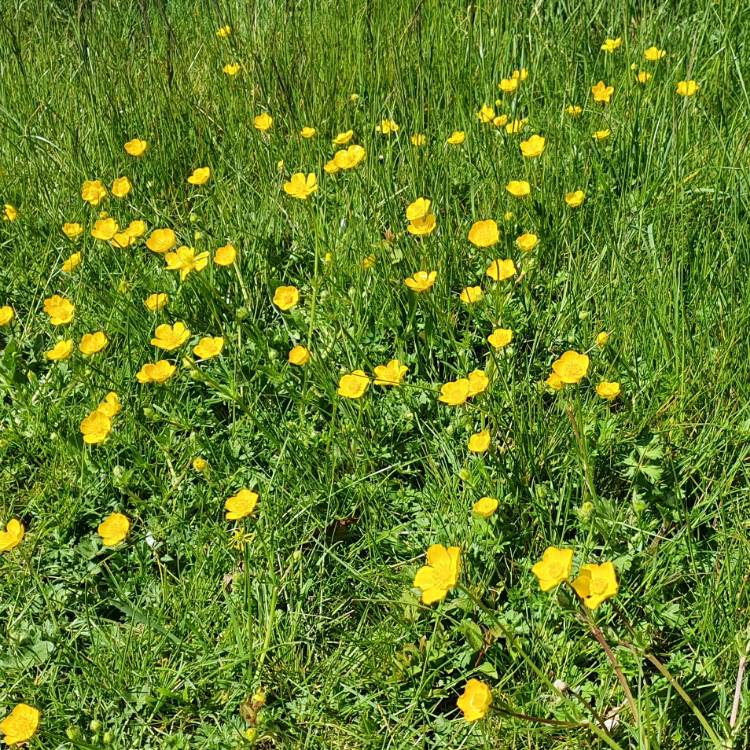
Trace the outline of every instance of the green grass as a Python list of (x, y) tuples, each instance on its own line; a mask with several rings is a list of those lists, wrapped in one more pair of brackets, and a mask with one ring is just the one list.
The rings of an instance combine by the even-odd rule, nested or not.
[[(736, 725), (729, 727), (738, 663), (748, 644), (750, 351), (748, 107), (750, 11), (742, 2), (579, 3), (330, 2), (283, 3), (6, 0), (0, 10), (0, 199), (18, 208), (17, 221), (0, 221), (0, 305), (12, 304), (17, 318), (0, 332), (0, 525), (19, 517), (28, 531), (20, 547), (0, 556), (0, 719), (21, 701), (43, 712), (32, 748), (242, 748), (254, 723), (256, 748), (370, 748), (605, 748), (593, 732), (512, 718), (507, 711), (582, 725), (592, 714), (556, 693), (545, 680), (564, 680), (603, 713), (622, 708), (611, 740), (622, 748), (716, 748), (704, 726), (644, 653), (660, 658), (729, 749), (748, 746), (748, 690), (743, 686)], [(641, 721), (636, 725), (613, 668), (567, 588), (543, 594), (529, 569), (549, 544), (576, 548), (576, 563), (615, 561), (621, 591), (593, 613), (633, 689)], [(240, 251), (237, 272), (210, 264), (183, 281), (140, 242), (121, 251), (88, 236), (101, 208), (125, 225), (132, 219), (175, 229), (181, 242), (211, 252), (230, 241)], [(412, 578), (433, 543), (462, 547), (461, 586), (432, 608), (420, 604)], [(371, 387), (361, 400), (335, 395), (340, 374), (383, 364), (396, 356), (410, 368), (401, 388)], [(530, 119), (522, 137), (477, 121), (477, 109), (501, 96), (496, 83), (522, 66), (530, 75), (497, 111)], [(113, 389), (124, 405), (105, 444), (84, 447), (78, 423)], [(568, 348), (591, 353), (589, 378), (557, 394), (543, 386), (552, 362)], [(57, 339), (104, 329), (111, 342), (101, 354), (54, 364), (42, 355)], [(437, 403), (439, 386), (478, 367), (492, 375), (489, 390), (458, 409)], [(350, 128), (368, 156), (354, 172), (324, 174), (334, 134)], [(464, 723), (455, 701), (471, 676), (492, 686), (495, 708), (477, 724)], [(79, 196), (84, 179), (132, 179), (133, 193), (91, 209)], [(190, 349), (161, 354), (148, 344), (156, 324), (179, 320), (194, 334)], [(422, 240), (406, 233), (405, 207), (419, 195), (432, 198), (438, 230)], [(203, 335), (224, 335), (225, 351), (193, 374), (180, 363)], [(224, 520), (224, 500), (245, 485), (261, 494), (254, 516), (236, 524)], [(130, 516), (132, 531), (121, 547), (103, 549), (95, 529), (114, 510)], [(78, 307), (72, 325), (53, 329), (41, 305), (53, 293), (65, 294)], [(181, 367), (165, 386), (138, 384), (134, 374), (163, 355)], [(481, 251), (465, 239), (473, 222), (488, 217), (501, 224), (500, 245)], [(320, 189), (304, 203), (283, 194), (282, 183), (299, 170), (318, 174)], [(507, 256), (526, 272), (518, 281), (493, 284), (483, 274), (490, 260)], [(279, 283), (299, 286), (301, 304), (283, 315), (270, 302)], [(420, 268), (439, 272), (432, 291), (414, 296), (402, 281)], [(467, 436), (485, 426), (493, 432), (493, 450), (484, 457), (467, 453)], [(534, 132), (548, 139), (542, 158), (524, 161), (517, 143)], [(515, 331), (511, 348), (493, 354), (485, 339), (498, 323)], [(601, 378), (622, 382), (622, 396), (610, 406), (593, 392)], [(484, 494), (501, 500), (492, 519), (473, 518), (470, 505)], [(601, 78), (616, 88), (612, 105), (595, 105), (589, 88)], [(295, 342), (309, 346), (313, 358), (304, 369), (289, 366), (286, 354)], [(509, 179), (529, 179), (532, 198), (515, 200), (503, 189)], [(267, 704), (248, 723), (239, 707), (261, 689)], [(524, 258), (513, 242), (524, 231), (536, 231), (541, 244)], [(169, 292), (169, 306), (154, 315), (141, 302), (154, 291)], [(479, 283), (487, 296), (469, 308), (458, 300), (462, 288)], [(129, 158), (122, 145), (137, 136), (151, 144), (143, 159)], [(208, 164), (214, 174), (204, 188), (186, 184), (192, 169)], [(676, 97), (675, 82), (691, 77), (702, 85), (694, 98)], [(69, 242), (59, 228), (76, 220), (87, 229), (78, 243)], [(654, 43), (669, 53), (658, 65), (643, 62), (642, 51)], [(583, 207), (571, 211), (562, 196), (579, 187), (588, 195)], [(60, 265), (77, 248), (84, 260), (75, 274), (61, 274)], [(275, 117), (267, 136), (251, 126), (261, 110)], [(598, 49), (605, 37), (623, 36), (623, 46), (610, 56)], [(396, 137), (374, 132), (385, 116), (401, 125)], [(646, 86), (635, 83), (632, 62), (654, 73)], [(444, 143), (456, 129), (467, 131), (462, 147)], [(591, 133), (606, 126), (613, 136), (597, 145)], [(232, 80), (221, 69), (235, 60), (243, 70)], [(309, 142), (296, 135), (304, 124), (319, 130)], [(190, 467), (196, 455), (209, 461), (204, 475)], [(564, 114), (570, 102), (585, 108), (578, 120)], [(604, 350), (593, 345), (603, 329), (612, 333)], [(226, 22), (235, 30), (225, 41), (214, 34)], [(415, 132), (426, 134), (427, 147), (410, 145)], [(519, 645), (546, 679), (519, 656)]]

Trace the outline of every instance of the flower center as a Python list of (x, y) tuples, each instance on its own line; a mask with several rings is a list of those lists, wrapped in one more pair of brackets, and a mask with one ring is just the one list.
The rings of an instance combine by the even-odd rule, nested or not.
[(605, 593), (607, 589), (607, 582), (603, 579), (592, 579), (590, 589), (593, 595), (601, 595)]

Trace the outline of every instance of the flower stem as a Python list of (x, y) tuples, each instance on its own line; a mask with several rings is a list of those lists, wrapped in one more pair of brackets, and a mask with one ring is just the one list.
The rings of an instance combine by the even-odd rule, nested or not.
[(630, 707), (636, 727), (640, 725), (640, 718), (638, 708), (629, 685), (625, 677), (618, 659), (607, 642), (600, 628), (594, 623), (593, 619), (589, 613), (585, 612), (587, 621), (592, 633), (603, 649), (614, 670), (617, 678), (621, 685), (627, 701)]
[[(677, 681), (664, 664), (655, 656), (648, 652), (643, 652), (642, 656), (652, 663), (656, 668), (680, 696), (688, 706), (701, 724), (717, 749), (722, 750), (725, 746), (706, 718), (687, 693)], [(634, 645), (621, 641), (620, 644), (638, 655), (639, 651)]]

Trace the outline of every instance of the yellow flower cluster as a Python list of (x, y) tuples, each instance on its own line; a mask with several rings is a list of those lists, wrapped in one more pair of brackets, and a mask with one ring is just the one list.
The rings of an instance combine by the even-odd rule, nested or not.
[(112, 429), (112, 420), (121, 410), (121, 404), (117, 393), (109, 392), (95, 409), (88, 414), (80, 423), (80, 431), (83, 436), (83, 441), (88, 445), (100, 444), (106, 440)]

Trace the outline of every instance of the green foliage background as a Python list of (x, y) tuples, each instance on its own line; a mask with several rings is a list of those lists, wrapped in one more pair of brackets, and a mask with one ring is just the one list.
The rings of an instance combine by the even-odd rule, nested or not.
[[(658, 654), (733, 748), (747, 746), (745, 708), (733, 733), (727, 727), (738, 660), (747, 643), (749, 388), (748, 101), (750, 9), (742, 2), (256, 2), (4, 0), (0, 13), (0, 200), (19, 207), (19, 221), (0, 223), (0, 303), (14, 305), (18, 322), (0, 333), (0, 524), (20, 516), (29, 532), (21, 548), (0, 558), (0, 716), (21, 700), (41, 708), (43, 726), (31, 747), (216, 748), (249, 746), (239, 705), (261, 687), (269, 697), (257, 720), (257, 747), (295, 748), (596, 747), (593, 736), (494, 715), (476, 726), (461, 721), (454, 702), (469, 675), (488, 680), (501, 700), (523, 713), (565, 719), (573, 714), (519, 663), (465, 594), (455, 593), (436, 610), (420, 607), (410, 583), (428, 544), (461, 545), (466, 585), (515, 630), (536, 662), (605, 710), (624, 700), (607, 660), (563, 594), (542, 594), (528, 569), (549, 543), (577, 547), (577, 561), (613, 559), (620, 575), (621, 594), (596, 615), (610, 640), (628, 639)], [(79, 199), (82, 181), (130, 176), (134, 193), (104, 206), (116, 218), (175, 228), (181, 241), (209, 251), (230, 240), (240, 251), (240, 275), (212, 266), (182, 283), (141, 245), (117, 251), (84, 235), (84, 264), (72, 277), (58, 271), (72, 247), (59, 228), (65, 220), (91, 225), (97, 214)], [(692, 713), (652, 667), (619, 648), (654, 748), (712, 747)], [(164, 388), (138, 386), (134, 373), (155, 355), (148, 343), (156, 322), (183, 320), (195, 334), (225, 336), (225, 354), (202, 369), (219, 388), (184, 371)], [(78, 305), (72, 334), (104, 329), (112, 342), (101, 356), (52, 366), (43, 355), (56, 338), (40, 307), (56, 291)], [(548, 138), (543, 158), (524, 163), (516, 137), (478, 123), (474, 112), (500, 95), (495, 84), (521, 65), (530, 70), (517, 99), (500, 107)], [(492, 257), (519, 257), (512, 240), (527, 229), (542, 238), (522, 283), (498, 288), (471, 309), (457, 300), (463, 286), (480, 283)], [(361, 402), (344, 402), (334, 394), (340, 372), (383, 364), (396, 355), (411, 368), (404, 388), (371, 390)], [(591, 382), (558, 396), (538, 386), (564, 349), (590, 350), (600, 330), (612, 331), (609, 347), (592, 353)], [(436, 386), (480, 366), (493, 373), (493, 387), (469, 409), (438, 406)], [(107, 444), (84, 450), (77, 425), (110, 389), (125, 404)], [(243, 550), (233, 549), (222, 502), (244, 484), (262, 495)], [(355, 174), (323, 176), (334, 134), (352, 127), (369, 154)], [(405, 234), (404, 207), (421, 194), (433, 199), (439, 231), (422, 242)], [(481, 252), (465, 241), (471, 222), (509, 212), (499, 248)], [(102, 552), (95, 526), (116, 509), (135, 522), (127, 545)], [(312, 201), (295, 203), (280, 190), (290, 171), (316, 171), (322, 186)], [(467, 457), (466, 437), (483, 425), (492, 428), (498, 450), (486, 459)], [(281, 317), (269, 301), (279, 282), (300, 286), (303, 305)], [(411, 296), (401, 280), (420, 268), (438, 269), (438, 282), (428, 296)], [(515, 331), (511, 353), (491, 356), (485, 338), (499, 322)], [(591, 387), (603, 377), (621, 381), (624, 396), (610, 409)], [(488, 521), (470, 518), (471, 503), (483, 494), (500, 498), (500, 511)], [(594, 106), (589, 87), (602, 78), (616, 87), (612, 106)], [(519, 204), (503, 190), (509, 178), (532, 182), (532, 200)], [(308, 342), (314, 358), (302, 371), (286, 364), (287, 350)], [(141, 303), (151, 291), (169, 291), (171, 304), (155, 317)], [(187, 186), (186, 175), (206, 163), (215, 174), (205, 189)], [(133, 136), (149, 140), (148, 156), (135, 162), (121, 148)], [(675, 97), (675, 83), (687, 77), (702, 83), (696, 98)], [(263, 110), (275, 116), (268, 139), (253, 129), (252, 117)], [(623, 711), (622, 746), (646, 747)], [(373, 128), (385, 116), (402, 126), (397, 138), (380, 138)], [(561, 196), (578, 187), (588, 194), (582, 209), (568, 210)], [(669, 52), (657, 66), (641, 60), (651, 43)], [(635, 84), (631, 61), (655, 73), (647, 86)], [(624, 37), (613, 56), (598, 51), (605, 36)], [(464, 147), (445, 146), (455, 128), (468, 133)], [(205, 477), (190, 468), (198, 454), (210, 462)], [(311, 142), (296, 137), (303, 124), (320, 131)], [(604, 126), (614, 133), (602, 146), (590, 134)], [(414, 149), (408, 135), (425, 132), (429, 146)], [(585, 106), (580, 120), (564, 115), (569, 102)], [(235, 80), (221, 72), (232, 60), (243, 65)], [(214, 36), (224, 22), (235, 28), (227, 41)]]

